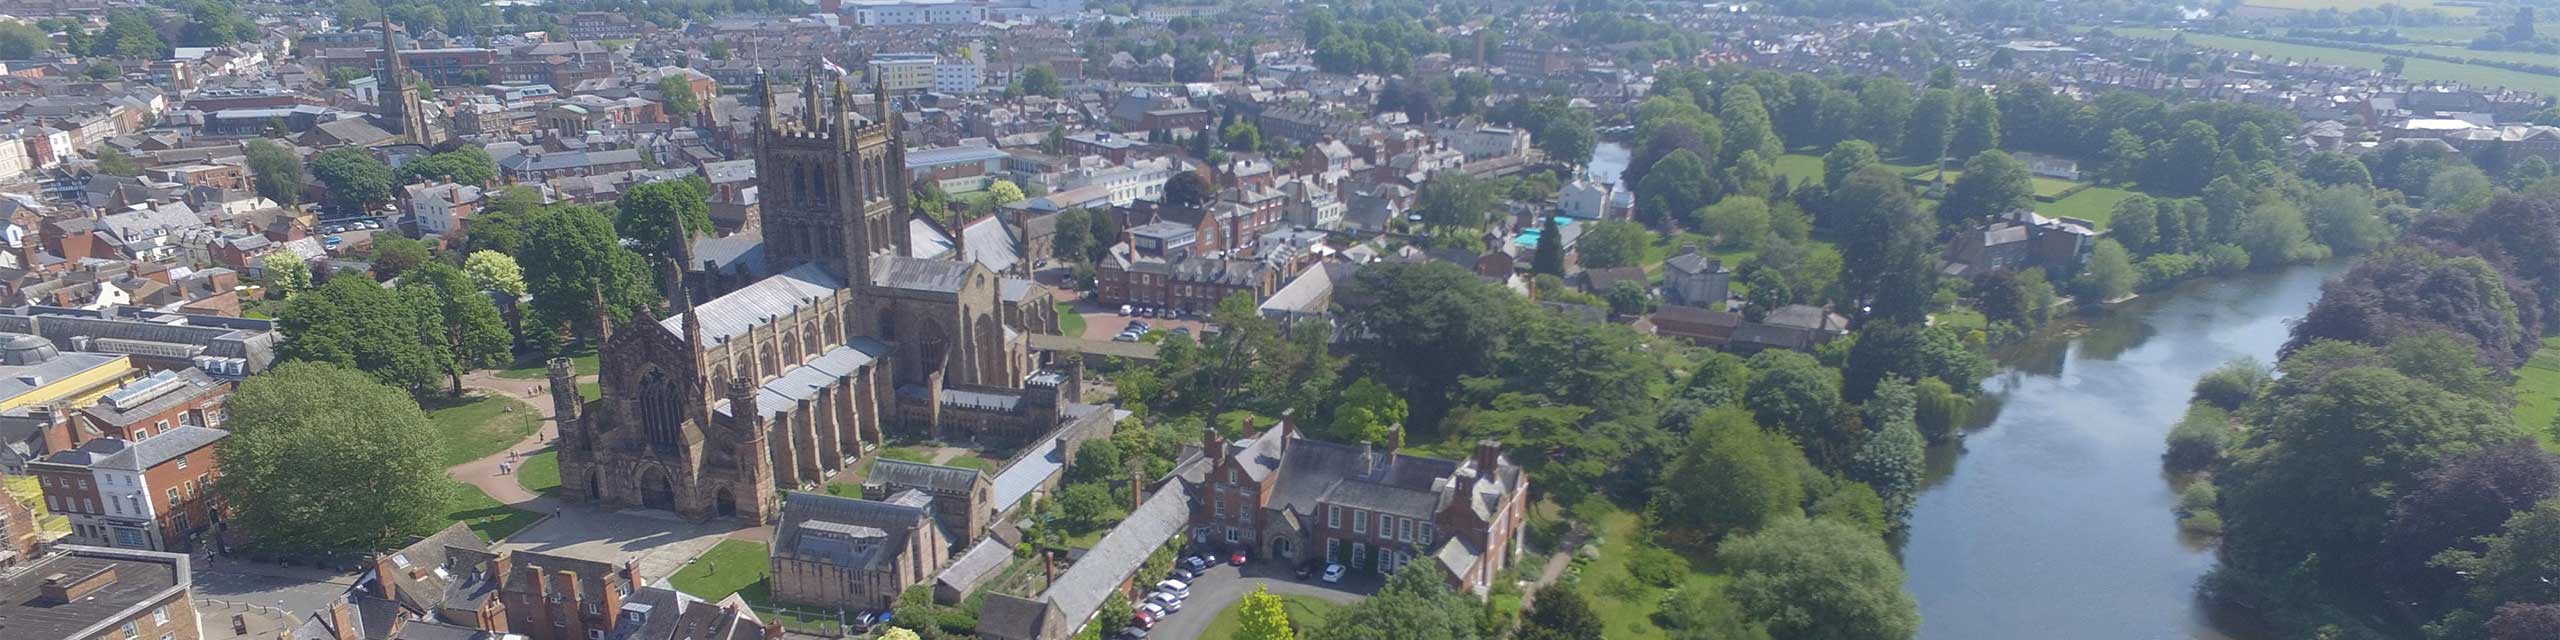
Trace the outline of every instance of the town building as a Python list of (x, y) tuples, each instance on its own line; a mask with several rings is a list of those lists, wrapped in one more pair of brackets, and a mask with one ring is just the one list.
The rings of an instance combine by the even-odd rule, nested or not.
[(73, 529), (70, 539), (76, 544), (160, 551), (192, 551), (211, 534), (217, 533), (224, 510), (211, 485), (221, 476), (214, 457), (218, 444), (229, 431), (183, 424), (139, 441), (100, 437), (27, 463), (28, 473), (40, 479), (50, 510), (68, 517)]
[(191, 560), (187, 555), (137, 550), (70, 546), (0, 576), (0, 614), (0, 628), (8, 638), (34, 640), (85, 640), (126, 639), (195, 640), (229, 637), (205, 634), (201, 629), (191, 577)]
[(983, 535), (993, 523), (992, 480), (985, 474), (975, 469), (884, 459), (875, 460), (862, 485), (862, 495), (867, 500), (890, 502), (898, 495), (912, 490), (933, 499), (931, 507), (937, 520), (955, 541), (971, 540)]
[(818, 493), (796, 492), (786, 494), (770, 560), (772, 595), (777, 601), (846, 610), (876, 610), (893, 608), (904, 589), (932, 580), (949, 561), (951, 543), (935, 520), (934, 496), (909, 488), (881, 500), (847, 498)]

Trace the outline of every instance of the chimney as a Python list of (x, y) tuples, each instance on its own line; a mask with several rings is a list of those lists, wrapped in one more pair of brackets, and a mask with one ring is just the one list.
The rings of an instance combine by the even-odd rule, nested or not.
[(40, 597), (47, 602), (57, 604), (67, 604), (88, 596), (97, 590), (116, 582), (117, 574), (114, 566), (108, 565), (88, 574), (76, 577), (70, 574), (62, 573), (49, 574), (44, 577), (40, 586)]
[(1359, 460), (1363, 477), (1375, 469), (1373, 447), (1373, 442), (1363, 439), (1360, 443), (1360, 455)]
[(1040, 553), (1042, 558), (1044, 571), (1046, 578), (1043, 584), (1054, 584), (1057, 576), (1057, 572), (1054, 564), (1053, 555), (1043, 549)]
[(1215, 425), (1205, 426), (1202, 444), (1204, 456), (1208, 457), (1212, 462), (1213, 467), (1226, 456), (1226, 441)]
[(1497, 440), (1488, 439), (1477, 442), (1474, 458), (1478, 479), (1489, 478), (1498, 471), (1502, 447), (1501, 443)]
[(381, 554), (376, 554), (374, 560), (376, 579), (375, 595), (381, 599), (390, 600), (397, 600), (397, 587), (393, 578), (397, 569), (389, 555)]
[(337, 599), (330, 604), (330, 611), (335, 640), (363, 640), (353, 614), (352, 605), (344, 599)]
[(1294, 408), (1283, 410), (1281, 417), (1277, 421), (1276, 428), (1281, 430), (1274, 450), (1285, 453), (1289, 445), (1289, 441), (1295, 437), (1294, 420)]
[(1130, 511), (1134, 514), (1143, 503), (1146, 486), (1143, 468), (1135, 465), (1130, 469), (1132, 483), (1130, 492), (1132, 497), (1130, 505)]

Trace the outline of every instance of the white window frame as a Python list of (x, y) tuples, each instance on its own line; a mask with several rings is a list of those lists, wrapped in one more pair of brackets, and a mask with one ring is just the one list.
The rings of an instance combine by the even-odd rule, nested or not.
[(1325, 554), (1326, 560), (1329, 564), (1338, 562), (1340, 539), (1328, 538), (1326, 542)]
[(1428, 546), (1436, 542), (1435, 538), (1436, 530), (1434, 524), (1425, 521), (1421, 526), (1419, 545)]
[(168, 624), (169, 618), (166, 605), (155, 608), (152, 614), (155, 624)]
[(1339, 529), (1342, 525), (1341, 520), (1341, 510), (1339, 506), (1335, 505), (1327, 505), (1327, 527), (1333, 529)]
[(1354, 510), (1352, 515), (1353, 527), (1354, 533), (1364, 534), (1368, 532), (1368, 526), (1369, 522), (1368, 513), (1364, 511)]
[(1356, 567), (1362, 567), (1366, 566), (1368, 544), (1354, 541), (1352, 549), (1351, 566)]

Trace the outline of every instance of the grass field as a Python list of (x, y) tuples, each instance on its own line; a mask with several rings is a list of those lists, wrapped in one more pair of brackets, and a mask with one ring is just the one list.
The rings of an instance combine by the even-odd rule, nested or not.
[[(511, 379), (540, 379), (546, 377), (548, 373), (546, 359), (536, 356), (512, 362), (510, 368), (498, 371), (497, 377)], [(597, 354), (572, 355), (573, 367), (579, 376), (588, 376), (597, 374), (599, 370), (599, 360)]]
[(1780, 156), (1774, 166), (1776, 174), (1787, 177), (1791, 186), (1796, 187), (1819, 184), (1823, 182), (1824, 168), (1822, 158), (1818, 155), (1810, 155), (1799, 153), (1789, 153)]
[(2133, 191), (2104, 187), (2091, 187), (2052, 203), (2038, 203), (2037, 208), (2040, 212), (2051, 216), (2080, 218), (2098, 223), (2102, 230), (2111, 218), (2114, 205), (2135, 195)]
[(465, 524), (485, 540), (496, 541), (530, 525), (540, 518), (540, 514), (511, 507), (499, 502), (474, 486), (456, 481), (446, 480), (450, 493), (446, 519)]
[(2062, 179), (2039, 176), (2031, 177), (2036, 196), (2050, 197), (2057, 196), (2066, 191), (2081, 185), (2082, 183)]
[(1061, 333), (1066, 336), (1075, 337), (1082, 336), (1087, 327), (1087, 323), (1081, 314), (1074, 311), (1073, 304), (1068, 302), (1056, 302), (1055, 307), (1059, 317)]
[[(2375, 69), (2382, 68), (2385, 54), (2328, 47), (2301, 45), (2240, 37), (2185, 32), (2185, 42), (2195, 46), (2255, 53), (2272, 57)], [(2540, 75), (2490, 67), (2411, 58), (2407, 60), (2402, 76), (2410, 80), (2455, 82), (2482, 87), (2507, 87), (2547, 94), (2560, 93), (2560, 77)], [(2128, 28), (2114, 31), (2119, 35), (2157, 39), (2169, 39), (2179, 33), (2161, 29)]]
[(711, 601), (717, 601), (731, 594), (744, 592), (743, 597), (752, 602), (765, 602), (769, 593), (766, 579), (770, 573), (768, 550), (765, 544), (736, 540), (723, 540), (668, 578), (669, 585), (678, 590)]
[(2560, 338), (2546, 338), (2541, 349), (2522, 367), (2516, 371), (2516, 380), (2512, 388), (2516, 401), (2514, 413), (2518, 426), (2541, 442), (2546, 450), (2560, 451), (2560, 438), (2554, 432), (2554, 418), (2560, 415)]
[[(1598, 541), (1600, 557), (1581, 567), (1578, 587), (1606, 624), (1604, 637), (1610, 640), (1646, 640), (1666, 638), (1666, 632), (1653, 622), (1652, 618), (1666, 589), (1637, 581), (1628, 568), (1637, 541), (1644, 534), (1640, 515), (1611, 508), (1597, 518), (1585, 518), (1585, 522), (1593, 522), (1602, 535)], [(1692, 571), (1678, 587), (1683, 588), (1710, 588), (1725, 577), (1704, 572), (1705, 562), (1692, 558)]]
[(450, 467), (503, 451), (540, 429), (541, 418), (533, 408), (516, 399), (476, 393), (459, 400), (441, 399), (431, 402), (428, 418), (437, 431), (441, 447), (440, 464)]
[(526, 458), (515, 470), (516, 481), (524, 488), (537, 494), (544, 493), (557, 489), (561, 482), (556, 450), (547, 450)]
[[(1296, 595), (1279, 595), (1283, 608), (1294, 628), (1305, 629), (1316, 625), (1337, 607), (1334, 603), (1310, 596)], [(1240, 631), (1242, 602), (1238, 603), (1218, 612), (1199, 637), (1204, 638), (1235, 638)]]
[[(2397, 28), (2397, 32), (2405, 39), (2418, 41), (2469, 42), (2494, 29), (2503, 29), (2506, 25), (2501, 23), (2496, 25), (2478, 24), (2456, 24)], [(2545, 22), (2537, 22), (2537, 34), (2560, 33), (2560, 22)]]

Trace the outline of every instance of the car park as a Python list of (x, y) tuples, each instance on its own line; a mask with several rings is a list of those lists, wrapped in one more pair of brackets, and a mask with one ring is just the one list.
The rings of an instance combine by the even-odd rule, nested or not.
[(1144, 640), (1150, 635), (1150, 629), (1133, 626), (1124, 628), (1114, 637), (1120, 640)]
[(1118, 311), (1118, 315), (1125, 317), (1132, 315), (1133, 309), (1131, 305), (1119, 305)]
[(1183, 566), (1195, 572), (1203, 571), (1210, 565), (1210, 561), (1207, 556), (1203, 555), (1188, 556), (1182, 560)]
[(1152, 594), (1149, 598), (1150, 603), (1160, 606), (1169, 612), (1178, 612), (1188, 598), (1178, 597), (1172, 593), (1159, 591)]

